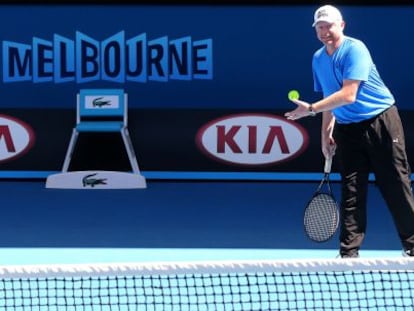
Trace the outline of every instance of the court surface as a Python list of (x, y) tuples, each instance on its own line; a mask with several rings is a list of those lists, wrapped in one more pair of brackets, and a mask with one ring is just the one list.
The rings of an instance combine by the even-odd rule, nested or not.
[[(250, 181), (167, 181), (149, 180), (147, 190), (77, 190), (45, 189), (43, 180), (2, 180), (0, 186), (2, 216), (0, 220), (0, 264), (75, 263), (104, 262), (217, 260), (222, 259), (261, 259), (334, 258), (337, 254), (338, 236), (324, 244), (308, 241), (303, 232), (302, 215), (304, 206), (318, 185), (314, 182)], [(401, 256), (400, 244), (390, 215), (375, 185), (371, 183), (369, 191), (368, 230), (360, 257)], [(333, 183), (333, 188), (339, 199), (339, 184)]]

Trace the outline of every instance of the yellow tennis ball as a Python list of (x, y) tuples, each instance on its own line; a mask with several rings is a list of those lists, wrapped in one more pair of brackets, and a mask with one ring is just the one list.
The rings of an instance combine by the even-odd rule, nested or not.
[(289, 91), (288, 95), (288, 99), (291, 100), (295, 100), (299, 99), (299, 95), (300, 96), (298, 91), (296, 90), (292, 90), (290, 91)]

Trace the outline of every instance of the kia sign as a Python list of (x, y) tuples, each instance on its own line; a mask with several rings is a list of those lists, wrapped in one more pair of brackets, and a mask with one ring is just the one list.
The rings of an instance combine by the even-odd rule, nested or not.
[(22, 121), (12, 117), (4, 115), (0, 115), (0, 162), (6, 162), (21, 156), (24, 154), (33, 146), (35, 138), (34, 133), (32, 129), (29, 125)]
[(251, 114), (239, 114), (226, 116), (218, 119), (213, 120), (200, 128), (196, 136), (196, 142), (198, 147), (208, 156), (218, 161), (239, 165), (256, 166), (273, 164), (291, 159), (299, 155), (305, 150), (308, 145), (308, 136), (306, 131), (297, 123), (291, 122), (281, 117), (269, 114), (261, 114), (253, 113)]

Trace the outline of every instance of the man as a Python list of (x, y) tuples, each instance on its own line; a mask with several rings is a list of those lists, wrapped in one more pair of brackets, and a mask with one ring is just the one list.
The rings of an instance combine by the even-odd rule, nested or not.
[(340, 256), (344, 258), (358, 257), (366, 230), (366, 208), (369, 171), (373, 171), (380, 191), (392, 215), (405, 255), (414, 257), (414, 200), (411, 188), (410, 170), (405, 149), (405, 139), (402, 125), (393, 95), (384, 83), (380, 76), (365, 44), (359, 40), (344, 35), (345, 23), (339, 10), (333, 6), (325, 5), (315, 11), (313, 27), (315, 27), (317, 37), (324, 45), (314, 53), (312, 64), (315, 91), (322, 92), (324, 98), (312, 104), (299, 100), (292, 100), (298, 107), (284, 115), (292, 121), (322, 112), (321, 141), (322, 152), (325, 157), (331, 157), (335, 153), (339, 161), (342, 182), (341, 191)]

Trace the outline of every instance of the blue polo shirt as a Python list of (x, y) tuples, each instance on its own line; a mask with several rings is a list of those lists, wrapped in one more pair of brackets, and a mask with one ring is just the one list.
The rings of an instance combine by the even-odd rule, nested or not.
[(381, 78), (366, 46), (362, 41), (346, 36), (340, 46), (332, 56), (328, 55), (324, 46), (314, 53), (312, 64), (314, 83), (314, 90), (321, 93), (322, 91), (324, 98), (341, 89), (343, 80), (359, 80), (361, 83), (354, 103), (338, 107), (332, 110), (337, 122), (343, 124), (354, 123), (369, 119), (379, 114), (395, 103), (394, 97)]

